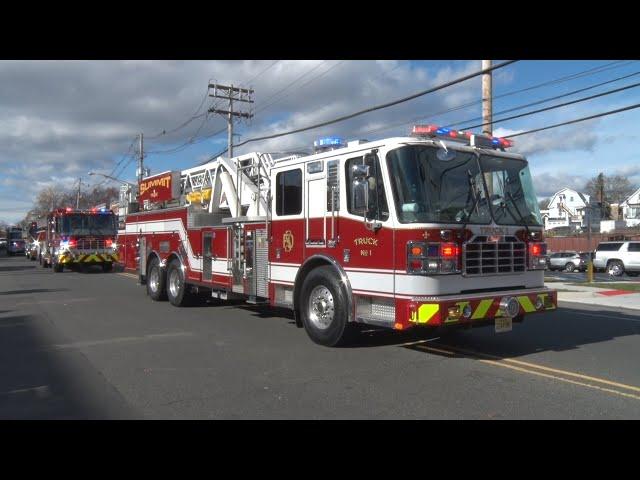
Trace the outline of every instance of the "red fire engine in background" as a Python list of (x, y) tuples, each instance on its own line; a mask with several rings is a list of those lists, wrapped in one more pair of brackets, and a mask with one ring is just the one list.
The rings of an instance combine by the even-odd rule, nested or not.
[(44, 242), (41, 246), (41, 264), (45, 267), (52, 267), (55, 272), (62, 272), (65, 266), (71, 268), (90, 265), (101, 265), (104, 272), (111, 271), (114, 262), (118, 262), (118, 257), (116, 241), (117, 230), (114, 212), (105, 208), (99, 209), (83, 210), (68, 208), (62, 208), (52, 211), (47, 218), (47, 225)]
[(541, 219), (526, 158), (506, 151), (510, 141), (432, 126), (415, 126), (410, 137), (344, 143), (335, 137), (317, 141), (315, 154), (278, 158), (266, 153), (251, 153), (228, 159), (220, 157), (204, 165), (180, 171), (169, 171), (140, 181), (138, 211), (129, 211), (119, 235), (120, 259), (126, 269), (137, 272), (150, 297), (180, 306), (203, 294), (221, 299), (244, 298), (250, 303), (292, 308), (298, 326), (303, 326), (315, 343), (332, 346), (347, 342), (356, 322), (402, 330), (416, 326), (495, 325), (496, 331), (508, 331), (527, 314), (556, 309), (556, 293), (544, 287), (545, 252)]

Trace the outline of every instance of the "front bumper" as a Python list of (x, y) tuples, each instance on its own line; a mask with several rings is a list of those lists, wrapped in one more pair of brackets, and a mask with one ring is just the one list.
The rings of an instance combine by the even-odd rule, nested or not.
[(541, 288), (487, 293), (481, 294), (424, 297), (414, 298), (406, 303), (406, 321), (395, 325), (399, 329), (415, 326), (439, 326), (450, 325), (471, 324), (506, 316), (500, 307), (501, 301), (507, 297), (514, 297), (520, 306), (517, 316), (554, 310), (557, 308), (557, 292), (544, 287)]
[(57, 259), (58, 263), (66, 265), (71, 264), (97, 264), (118, 262), (118, 254), (111, 251), (76, 252), (70, 251), (66, 251), (66, 252), (59, 254)]

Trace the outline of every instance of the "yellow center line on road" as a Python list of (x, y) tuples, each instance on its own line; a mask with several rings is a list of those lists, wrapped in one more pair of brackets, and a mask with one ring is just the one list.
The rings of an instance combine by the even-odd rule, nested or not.
[[(538, 376), (597, 390), (633, 399), (640, 400), (640, 395), (629, 393), (614, 389), (566, 378), (559, 375), (563, 375), (587, 380), (604, 385), (608, 385), (633, 391), (640, 392), (640, 388), (638, 387), (608, 380), (559, 369), (555, 369), (541, 365), (516, 360), (508, 358), (503, 358), (489, 354), (482, 353), (445, 345), (439, 345), (437, 346), (451, 349), (438, 348), (428, 345), (415, 345), (419, 349), (452, 356), (461, 353), (471, 356), (492, 358), (493, 359), (481, 358), (477, 358), (477, 361), (484, 363)], [(558, 375), (553, 375), (549, 373), (544, 373), (545, 371), (557, 373)]]
[(138, 278), (138, 276), (134, 274), (126, 273), (117, 273), (117, 275), (123, 276), (136, 279)]
[(612, 386), (638, 392), (640, 393), (640, 387), (625, 384), (597, 377), (590, 376), (565, 370), (553, 368), (534, 363), (526, 362), (509, 358), (505, 358), (485, 353), (473, 351), (447, 345), (438, 345), (447, 348), (471, 355), (475, 355), (506, 362), (527, 367), (559, 374)]

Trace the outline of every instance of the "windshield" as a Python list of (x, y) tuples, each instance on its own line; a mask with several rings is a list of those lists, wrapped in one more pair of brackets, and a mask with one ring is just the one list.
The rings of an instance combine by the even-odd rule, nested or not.
[(103, 235), (114, 236), (116, 233), (116, 228), (114, 215), (108, 214), (89, 214), (85, 215), (79, 214), (74, 214), (70, 215), (66, 215), (61, 218), (61, 233), (69, 235)]
[(480, 155), (480, 162), (485, 177), (487, 189), (489, 193), (490, 203), (494, 219), (497, 224), (508, 225), (541, 225), (542, 221), (527, 162), (523, 160), (486, 155)]
[[(541, 218), (533, 188), (527, 162), (523, 160), (486, 155), (480, 155), (480, 162), (474, 153), (450, 150), (448, 155), (442, 155), (443, 149), (424, 145), (407, 145), (391, 151), (386, 155), (398, 217), (401, 223), (470, 223), (489, 224), (493, 215), (495, 223), (506, 225), (542, 225)], [(491, 201), (487, 202), (487, 190), (490, 194)]]
[(435, 222), (458, 223), (489, 223), (491, 219), (477, 159), (473, 153), (457, 152), (453, 160), (445, 161), (439, 160), (437, 156), (438, 149), (429, 146), (411, 145), (392, 150), (387, 155), (387, 162), (390, 173), (391, 183), (398, 217), (401, 223), (423, 223)]
[(9, 232), (9, 239), (14, 240), (22, 240), (22, 231), (18, 230), (14, 230)]

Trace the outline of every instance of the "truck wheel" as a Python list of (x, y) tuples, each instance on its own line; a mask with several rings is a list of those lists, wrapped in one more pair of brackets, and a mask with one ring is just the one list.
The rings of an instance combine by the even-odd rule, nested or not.
[(59, 263), (55, 263), (54, 262), (53, 267), (54, 272), (58, 273), (63, 272), (64, 266), (63, 264)]
[(618, 260), (613, 260), (608, 263), (607, 268), (607, 273), (612, 276), (618, 277), (623, 275), (624, 273), (624, 266), (622, 262)]
[(154, 256), (152, 260), (149, 263), (147, 271), (147, 283), (146, 281), (147, 292), (153, 301), (161, 301), (167, 298), (165, 289), (166, 277), (160, 267), (160, 263), (157, 257)]
[(308, 335), (313, 342), (321, 345), (333, 347), (347, 344), (354, 334), (354, 327), (348, 323), (348, 311), (347, 294), (344, 287), (340, 284), (330, 266), (322, 266), (311, 271), (304, 281), (300, 295), (300, 314), (303, 325)]
[(106, 262), (102, 264), (102, 271), (106, 273), (111, 272), (113, 268), (113, 266), (111, 262)]
[(573, 263), (571, 262), (570, 262), (565, 265), (565, 270), (570, 273), (574, 271), (575, 267)]
[(189, 287), (186, 285), (184, 273), (181, 264), (177, 259), (173, 259), (169, 264), (167, 271), (167, 296), (171, 304), (177, 307), (182, 307), (190, 305), (194, 299), (194, 297), (189, 290)]

